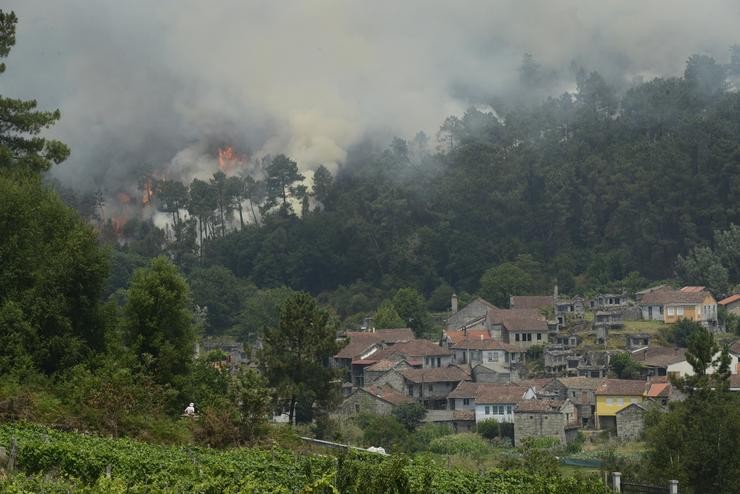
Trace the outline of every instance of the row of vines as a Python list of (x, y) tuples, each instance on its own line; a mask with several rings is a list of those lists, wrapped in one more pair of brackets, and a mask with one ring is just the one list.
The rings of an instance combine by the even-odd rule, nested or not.
[(7, 448), (15, 438), (18, 471), (11, 474), (0, 471), (0, 492), (36, 492), (141, 493), (359, 493), (505, 493), (580, 494), (605, 492), (603, 485), (595, 479), (537, 475), (520, 470), (477, 472), (446, 468), (430, 458), (395, 456), (387, 458), (368, 454), (356, 454), (339, 456), (298, 454), (284, 449), (243, 449), (217, 450), (194, 447), (160, 446), (123, 439), (111, 439), (56, 431), (29, 425), (0, 425), (0, 446)]

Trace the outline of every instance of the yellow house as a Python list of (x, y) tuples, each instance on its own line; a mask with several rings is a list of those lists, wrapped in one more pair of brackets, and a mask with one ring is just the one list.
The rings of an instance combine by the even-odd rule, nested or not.
[(696, 286), (687, 286), (677, 290), (667, 287), (643, 295), (640, 303), (643, 319), (654, 320), (661, 320), (667, 324), (676, 323), (683, 319), (688, 319), (693, 321), (710, 325), (714, 325), (717, 320), (717, 301), (704, 287)]
[(603, 379), (595, 391), (596, 399), (596, 427), (600, 429), (616, 429), (616, 413), (627, 406), (634, 403), (641, 404), (645, 401), (648, 385), (647, 381), (637, 380), (611, 379)]

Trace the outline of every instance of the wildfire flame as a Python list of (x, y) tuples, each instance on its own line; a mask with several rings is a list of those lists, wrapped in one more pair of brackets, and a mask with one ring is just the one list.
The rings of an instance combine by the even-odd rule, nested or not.
[(218, 149), (218, 165), (220, 170), (226, 174), (229, 174), (239, 168), (243, 167), (246, 161), (245, 157), (239, 156), (234, 150), (232, 146), (226, 146), (228, 147)]
[(131, 204), (132, 197), (127, 193), (125, 192), (119, 192), (116, 196), (119, 203), (124, 205), (128, 205)]
[(113, 216), (110, 221), (117, 239), (121, 239), (123, 235), (123, 227), (127, 220), (122, 216)]
[(151, 177), (147, 177), (145, 182), (143, 186), (142, 201), (142, 205), (145, 206), (149, 205), (154, 195), (154, 189)]

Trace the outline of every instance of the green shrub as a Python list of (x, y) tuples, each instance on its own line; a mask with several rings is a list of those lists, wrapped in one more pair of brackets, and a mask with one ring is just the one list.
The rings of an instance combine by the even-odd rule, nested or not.
[(494, 419), (490, 419), (481, 422), (477, 424), (477, 433), (483, 437), (490, 440), (500, 435), (500, 427), (498, 422)]
[(473, 433), (463, 433), (437, 438), (431, 441), (428, 449), (432, 452), (442, 454), (460, 454), (470, 456), (480, 456), (489, 452), (490, 448), (486, 441), (480, 435)]

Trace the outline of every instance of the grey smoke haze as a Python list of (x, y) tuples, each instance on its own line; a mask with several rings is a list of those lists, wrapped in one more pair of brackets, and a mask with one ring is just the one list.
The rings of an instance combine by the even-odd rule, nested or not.
[(433, 136), (446, 116), (461, 113), (467, 106), (489, 102), (493, 95), (507, 94), (515, 85), (522, 53), (531, 52), (539, 63), (563, 76), (559, 90), (570, 88), (566, 70), (572, 60), (616, 83), (628, 83), (636, 78), (680, 74), (690, 53), (706, 53), (725, 62), (729, 46), (740, 39), (740, 4), (737, 0), (697, 1), (682, 0), (644, 1), (611, 0), (453, 1), (332, 1), (60, 0), (5, 0), (2, 8), (15, 10), (19, 18), (16, 48), (11, 53), (1, 91), (4, 96), (36, 97), (43, 108), (61, 108), (63, 118), (52, 133), (72, 146), (72, 156), (54, 172), (68, 185), (112, 187), (135, 178), (137, 168), (145, 164), (160, 168), (172, 162), (189, 175), (200, 167), (206, 176), (215, 170), (215, 148), (227, 144), (256, 155), (285, 152), (309, 170), (322, 163), (333, 166), (345, 159), (347, 148), (366, 136), (377, 134), (411, 137), (420, 129)]

